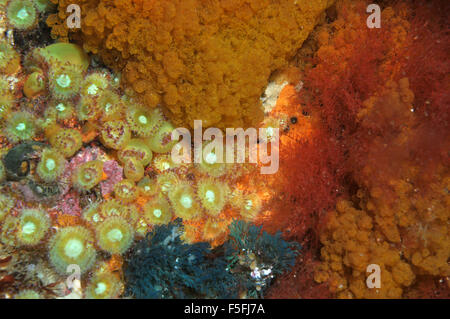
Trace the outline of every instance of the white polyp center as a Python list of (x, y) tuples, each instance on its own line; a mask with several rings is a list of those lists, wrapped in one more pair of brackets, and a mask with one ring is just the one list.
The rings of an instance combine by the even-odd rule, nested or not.
[(247, 200), (246, 203), (245, 209), (248, 210), (250, 210), (253, 206), (253, 204), (251, 200)]
[(212, 153), (207, 154), (205, 158), (205, 160), (208, 164), (212, 164), (216, 163), (217, 159), (217, 158), (216, 154), (211, 152)]
[(266, 135), (269, 139), (273, 137), (274, 133), (274, 128), (272, 127), (267, 127), (266, 130)]
[(144, 190), (146, 191), (150, 191), (150, 187), (146, 185), (145, 187), (144, 185)]
[(30, 221), (25, 223), (22, 229), (22, 232), (27, 235), (29, 235), (35, 232), (36, 228), (36, 224)]
[(87, 93), (91, 95), (93, 95), (97, 94), (98, 90), (98, 89), (97, 85), (93, 84), (89, 86), (87, 90)]
[(64, 248), (64, 253), (65, 251), (66, 256), (73, 258), (77, 258), (83, 251), (84, 250), (84, 246), (82, 242), (78, 239), (70, 239), (67, 243)]
[(146, 116), (142, 115), (141, 114), (138, 118), (138, 121), (142, 124), (147, 124), (148, 121)]
[(101, 295), (102, 294), (106, 291), (107, 287), (106, 283), (100, 282), (96, 284), (98, 285), (97, 286), (94, 290), (97, 295)]
[(162, 211), (159, 209), (154, 209), (153, 211), (153, 215), (158, 218), (162, 215)]
[(170, 164), (167, 162), (163, 162), (161, 165), (162, 170), (166, 170), (170, 168)]
[(213, 191), (209, 190), (207, 190), (205, 194), (206, 200), (211, 203), (213, 203), (215, 200), (215, 193)]
[(87, 173), (85, 175), (84, 173), (84, 177), (86, 180), (90, 180), (91, 178), (91, 174)]
[(122, 240), (123, 236), (123, 234), (121, 230), (116, 228), (111, 230), (107, 233), (107, 237), (109, 241), (114, 242), (119, 242)]
[(26, 128), (26, 124), (24, 123), (20, 123), (16, 126), (16, 130), (19, 131), (24, 131)]
[(107, 103), (106, 102), (105, 108), (105, 112), (109, 112), (112, 105), (113, 104)]
[(54, 170), (56, 166), (56, 164), (54, 160), (54, 159), (49, 158), (51, 159), (47, 159), (45, 164), (46, 168), (50, 171)]
[(64, 111), (66, 108), (64, 105), (65, 104), (60, 103), (56, 106), (56, 110), (60, 112)]
[(94, 222), (98, 222), (99, 220), (99, 214), (94, 214), (92, 218), (92, 219)]
[(17, 15), (17, 19), (18, 18), (22, 20), (26, 20), (24, 19), (28, 18), (29, 14), (26, 9), (27, 8), (22, 8), (18, 11)]
[(183, 195), (180, 199), (180, 202), (183, 207), (188, 209), (192, 207), (192, 201), (191, 197), (187, 195)]
[(66, 88), (70, 86), (71, 82), (71, 80), (69, 76), (65, 74), (61, 75), (56, 79), (57, 84), (61, 87)]

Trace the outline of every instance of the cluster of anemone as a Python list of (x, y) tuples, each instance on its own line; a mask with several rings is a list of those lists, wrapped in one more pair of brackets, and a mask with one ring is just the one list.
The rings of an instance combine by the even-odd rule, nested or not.
[(99, 160), (94, 160), (82, 164), (77, 167), (72, 176), (72, 183), (75, 188), (80, 191), (89, 191), (94, 187), (99, 184), (103, 177), (103, 162)]
[(38, 175), (43, 181), (48, 182), (53, 182), (57, 180), (62, 174), (65, 168), (65, 159), (63, 155), (57, 151), (50, 149), (44, 149), (42, 153), (41, 158), (37, 166), (36, 171)]
[(96, 250), (94, 246), (94, 237), (91, 231), (82, 226), (70, 226), (59, 229), (58, 232), (50, 239), (49, 248), (49, 258), (51, 263), (58, 272), (62, 274), (67, 274), (67, 267), (70, 265), (78, 265), (81, 273), (83, 273), (90, 269), (94, 264), (96, 256)]
[[(11, 213), (16, 201), (8, 195), (0, 194), (0, 241), (6, 245), (47, 247), (50, 264), (60, 275), (66, 275), (68, 266), (76, 264), (84, 275), (97, 267), (99, 256), (113, 256), (125, 254), (137, 236), (144, 236), (154, 225), (166, 225), (179, 216), (186, 222), (204, 219), (203, 239), (210, 240), (226, 234), (228, 222), (219, 223), (219, 215), (229, 204), (230, 188), (226, 181), (227, 167), (219, 162), (214, 153), (207, 153), (204, 161), (195, 167), (173, 162), (169, 154), (176, 141), (172, 141), (171, 136), (174, 127), (165, 117), (159, 108), (149, 108), (120, 93), (115, 76), (108, 71), (88, 69), (89, 59), (81, 48), (73, 44), (59, 43), (45, 47), (33, 49), (24, 59), (23, 93), (29, 103), (19, 103), (6, 78), (0, 78), (0, 118), (3, 133), (11, 144), (43, 139), (49, 144), (40, 151), (39, 158), (33, 166), (34, 182), (51, 185), (61, 181), (70, 183), (69, 189), (81, 197), (88, 197), (100, 189), (99, 184), (107, 178), (104, 158), (98, 157), (73, 165), (72, 158), (83, 149), (83, 145), (95, 139), (107, 150), (107, 157), (116, 159), (123, 170), (123, 178), (114, 183), (111, 194), (101, 199), (82, 206), (79, 221), (63, 224), (56, 223), (44, 208), (21, 209), (17, 215)], [(120, 294), (121, 281), (117, 276), (108, 272), (96, 272), (84, 290), (86, 298), (113, 298)], [(13, 47), (5, 42), (3, 52), (0, 56), (0, 73), (14, 72), (20, 64), (20, 57)], [(44, 6), (46, 1), (36, 1), (31, 5), (24, 5), (25, 11), (32, 7), (39, 14), (38, 3)], [(0, 160), (0, 182), (6, 181), (6, 170)], [(91, 139), (87, 138), (86, 128), (94, 132)], [(25, 107), (43, 104), (43, 109)]]

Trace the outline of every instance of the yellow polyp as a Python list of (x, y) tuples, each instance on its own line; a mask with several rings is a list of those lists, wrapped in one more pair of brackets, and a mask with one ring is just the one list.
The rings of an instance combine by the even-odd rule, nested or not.
[(19, 222), (17, 234), (17, 239), (19, 243), (23, 245), (32, 246), (40, 243), (49, 229), (50, 225), (50, 220), (45, 211), (34, 209), (26, 209), (20, 214), (19, 218)]
[(77, 265), (80, 269), (81, 273), (83, 273), (90, 269), (93, 265), (96, 257), (96, 251), (93, 245), (94, 239), (90, 231), (81, 226), (70, 226), (59, 229), (57, 233), (51, 238), (49, 245), (49, 258), (52, 265), (59, 273), (64, 275), (67, 274), (67, 267), (70, 265)]
[(173, 215), (169, 204), (165, 198), (161, 197), (156, 197), (146, 203), (143, 209), (144, 211), (144, 219), (147, 224), (152, 225), (159, 225), (168, 224), (171, 220)]
[(46, 87), (45, 78), (43, 73), (38, 71), (32, 73), (28, 76), (23, 88), (24, 93), (27, 97), (31, 99), (37, 96), (45, 91)]
[(96, 227), (96, 235), (100, 248), (112, 254), (121, 254), (125, 252), (130, 246), (133, 240), (134, 236), (134, 230), (127, 220), (121, 217), (113, 216), (114, 217), (107, 218)]

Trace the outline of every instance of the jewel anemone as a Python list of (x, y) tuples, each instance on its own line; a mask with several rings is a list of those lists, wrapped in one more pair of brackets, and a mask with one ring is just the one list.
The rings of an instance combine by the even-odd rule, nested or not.
[(160, 153), (166, 153), (171, 151), (173, 147), (179, 141), (172, 140), (171, 135), (174, 129), (173, 125), (169, 122), (165, 121), (161, 123), (161, 124), (156, 131), (148, 140), (150, 148), (153, 152)]
[(181, 218), (185, 220), (190, 220), (199, 215), (200, 211), (198, 203), (193, 189), (189, 184), (184, 182), (180, 182), (172, 188), (169, 192), (169, 198), (172, 205), (173, 210), (176, 216)]
[(21, 30), (29, 29), (34, 26), (37, 22), (37, 12), (34, 6), (32, 1), (28, 0), (11, 0), (8, 4), (6, 11), (9, 24), (14, 28)]
[(144, 213), (144, 219), (147, 224), (152, 225), (159, 225), (168, 224), (172, 218), (172, 214), (170, 206), (167, 200), (162, 197), (158, 197), (151, 200), (146, 203), (143, 209)]
[(23, 245), (32, 246), (40, 243), (49, 229), (50, 225), (50, 220), (45, 211), (37, 209), (24, 209), (19, 216), (19, 220), (18, 229), (16, 236), (19, 243)]
[(75, 264), (79, 266), (82, 274), (92, 267), (95, 261), (96, 255), (96, 251), (93, 244), (94, 243), (94, 239), (90, 231), (84, 227), (80, 226), (69, 226), (64, 228), (59, 229), (57, 233), (53, 236), (49, 243), (49, 259), (51, 263), (58, 272), (63, 275), (67, 274), (67, 267), (70, 265)]
[(126, 179), (123, 179), (115, 184), (114, 187), (114, 193), (117, 199), (118, 199), (123, 203), (128, 203), (132, 202), (137, 198), (138, 194), (138, 190), (136, 186), (134, 181)]
[(38, 175), (43, 181), (47, 182), (51, 182), (55, 181), (59, 177), (60, 177), (64, 170), (66, 162), (64, 156), (57, 151), (52, 149), (44, 149), (42, 153), (41, 158), (37, 166), (36, 171)]
[(121, 254), (125, 252), (131, 246), (134, 236), (134, 230), (132, 226), (128, 223), (126, 219), (118, 216), (112, 216), (114, 217), (107, 218), (96, 227), (96, 237), (100, 248), (112, 254)]
[(141, 137), (149, 137), (155, 134), (160, 126), (164, 120), (162, 113), (159, 109), (155, 109), (151, 110), (142, 106), (138, 106), (134, 105), (127, 112), (126, 117), (127, 121), (130, 126), (131, 130), (136, 134)]
[(49, 86), (50, 92), (54, 98), (62, 100), (66, 100), (71, 98), (79, 93), (82, 79), (82, 70), (76, 65), (68, 64), (61, 66), (57, 63), (51, 66), (51, 70), (49, 73)]
[(122, 285), (120, 280), (114, 273), (106, 272), (97, 273), (92, 277), (87, 286), (85, 291), (87, 299), (111, 299), (119, 297), (121, 290)]
[(18, 111), (13, 113), (8, 117), (6, 125), (6, 136), (8, 140), (12, 143), (16, 143), (22, 141), (31, 139), (35, 136), (37, 129), (36, 121), (30, 113)]
[(61, 128), (56, 130), (55, 134), (51, 134), (50, 139), (49, 137), (50, 144), (67, 158), (71, 157), (81, 148), (82, 144), (82, 135), (78, 130), (74, 129), (65, 128), (63, 129)]
[(143, 166), (148, 165), (151, 161), (153, 156), (152, 152), (147, 144), (141, 139), (133, 138), (127, 142), (123, 148), (118, 152), (118, 157), (119, 161), (123, 164), (125, 163), (127, 159), (131, 158), (135, 158), (140, 161)]
[(121, 120), (115, 120), (103, 124), (100, 139), (103, 145), (109, 148), (113, 149), (118, 150), (126, 146), (129, 141), (131, 137), (131, 133), (127, 123)]
[(220, 213), (220, 212), (226, 204), (229, 193), (229, 189), (228, 185), (220, 181), (212, 179), (204, 179), (200, 180), (197, 186), (197, 194), (203, 207), (208, 214), (212, 216), (215, 216)]
[(124, 174), (127, 180), (128, 179), (134, 181), (138, 181), (142, 179), (144, 175), (144, 168), (141, 162), (139, 161), (135, 158), (130, 158), (125, 162), (124, 167)]
[(72, 182), (74, 187), (79, 191), (89, 191), (94, 187), (102, 180), (103, 174), (103, 162), (99, 160), (94, 160), (82, 164), (76, 168), (72, 176)]

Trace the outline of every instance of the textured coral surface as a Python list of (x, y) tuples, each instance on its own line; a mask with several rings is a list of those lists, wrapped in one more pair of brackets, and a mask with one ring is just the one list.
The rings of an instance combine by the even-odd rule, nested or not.
[[(99, 54), (110, 67), (123, 71), (123, 77), (128, 87), (132, 87), (150, 108), (160, 103), (168, 109), (171, 120), (178, 126), (193, 127), (193, 120), (202, 119), (205, 126), (228, 127), (245, 127), (258, 125), (263, 116), (260, 99), (271, 72), (286, 65), (289, 58), (293, 56), (311, 31), (320, 15), (333, 1), (327, 0), (309, 1), (269, 0), (218, 0), (200, 1), (192, 0), (162, 1), (146, 1), (60, 0), (58, 18), (66, 18), (66, 6), (73, 3), (80, 5), (82, 10), (82, 32), (73, 37), (82, 40), (86, 50)], [(54, 16), (47, 21), (53, 28), (54, 35), (65, 36), (68, 29)]]

